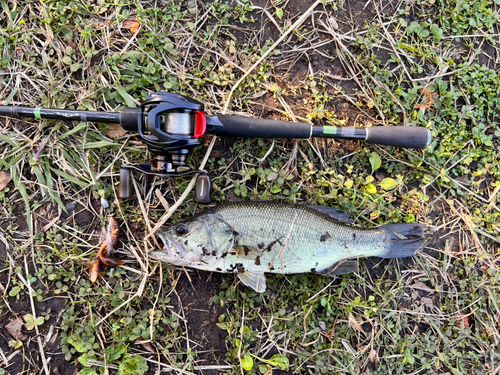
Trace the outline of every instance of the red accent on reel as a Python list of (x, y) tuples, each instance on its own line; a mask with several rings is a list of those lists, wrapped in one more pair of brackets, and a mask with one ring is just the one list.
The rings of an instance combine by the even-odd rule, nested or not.
[(204, 135), (206, 131), (206, 120), (205, 113), (202, 111), (194, 111), (195, 115), (195, 132), (193, 136), (193, 138), (203, 138)]

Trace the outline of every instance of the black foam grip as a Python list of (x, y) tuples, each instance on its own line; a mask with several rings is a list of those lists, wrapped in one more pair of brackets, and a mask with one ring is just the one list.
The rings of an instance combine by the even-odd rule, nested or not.
[(366, 128), (367, 134), (365, 141), (369, 143), (405, 148), (424, 149), (429, 146), (432, 139), (431, 133), (429, 129), (421, 127), (399, 126), (379, 126), (373, 127)]
[(138, 117), (140, 113), (140, 109), (139, 108), (135, 108), (125, 107), (120, 113), (120, 124), (122, 128), (128, 131), (138, 131)]
[(216, 115), (223, 126), (214, 130), (213, 133), (219, 136), (251, 138), (303, 138), (307, 139), (311, 137), (312, 128), (310, 124), (278, 121), (253, 118), (231, 115)]

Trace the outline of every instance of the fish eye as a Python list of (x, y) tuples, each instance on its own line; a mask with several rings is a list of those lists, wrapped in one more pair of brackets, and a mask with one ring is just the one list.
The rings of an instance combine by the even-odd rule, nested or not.
[(180, 225), (176, 227), (176, 233), (180, 235), (183, 235), (187, 233), (188, 231), (187, 227), (183, 225)]

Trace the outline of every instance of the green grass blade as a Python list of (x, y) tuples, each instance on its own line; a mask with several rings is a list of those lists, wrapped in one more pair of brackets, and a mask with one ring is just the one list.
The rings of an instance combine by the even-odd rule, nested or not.
[(99, 141), (95, 142), (91, 142), (84, 144), (86, 145), (81, 146), (81, 148), (86, 149), (92, 149), (110, 147), (121, 147), (122, 145), (108, 141)]
[(54, 168), (50, 167), (50, 170), (57, 174), (58, 175), (71, 182), (82, 187), (87, 187), (91, 184), (88, 182), (84, 182), (77, 178), (68, 174), (69, 173), (64, 172)]
[[(11, 138), (3, 134), (0, 134), (0, 140), (2, 140), (7, 143), (14, 147), (19, 148), (20, 146)], [(15, 149), (11, 151), (13, 152), (17, 151)]]
[(115, 84), (116, 89), (120, 95), (125, 101), (128, 107), (136, 108), (136, 104), (134, 102), (123, 87), (123, 86), (118, 83)]
[(81, 123), (72, 129), (58, 137), (57, 140), (61, 140), (68, 137), (85, 129), (88, 127), (87, 123), (83, 122)]

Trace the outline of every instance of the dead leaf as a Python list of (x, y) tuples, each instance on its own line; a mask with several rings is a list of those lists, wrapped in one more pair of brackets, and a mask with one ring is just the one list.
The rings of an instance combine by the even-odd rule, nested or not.
[(72, 40), (68, 40), (67, 42), (68, 46), (74, 49), (78, 48), (77, 47), (76, 42), (75, 44)]
[(431, 308), (431, 309), (435, 307), (431, 298), (426, 297), (422, 297), (421, 299), (422, 303), (426, 305), (427, 307)]
[(20, 318), (16, 318), (16, 319), (12, 321), (7, 325), (5, 327), (7, 331), (14, 339), (19, 340), (23, 340), (25, 339), (25, 335), (23, 335), (21, 331), (23, 326), (23, 322)]
[(120, 124), (109, 124), (108, 135), (109, 137), (114, 138), (119, 138), (123, 136), (127, 133), (126, 130), (123, 129)]
[(138, 338), (140, 340), (136, 341), (136, 344), (139, 344), (143, 346), (145, 350), (150, 351), (148, 352), (154, 353), (156, 354), (157, 352), (151, 344), (150, 342), (146, 341), (141, 341), (144, 340), (142, 336)]
[(418, 281), (411, 285), (412, 289), (413, 288), (425, 291), (431, 294), (435, 292), (434, 290), (430, 288), (422, 282)]
[(22, 59), (24, 56), (24, 52), (22, 48), (23, 47), (18, 46), (14, 49), (16, 49), (16, 53), (18, 57), (18, 58)]
[(368, 358), (369, 360), (369, 361), (373, 363), (375, 367), (377, 367), (379, 360), (378, 354), (376, 350), (372, 348)]
[(459, 312), (455, 314), (456, 324), (457, 326), (461, 326), (461, 322), (465, 328), (469, 327), (469, 321), (468, 316), (460, 312)]
[(349, 313), (349, 315), (348, 319), (351, 326), (351, 327), (360, 332), (364, 332), (362, 328), (358, 322), (357, 322), (355, 318), (352, 314), (353, 313)]
[(8, 184), (11, 181), (12, 177), (10, 173), (8, 172), (0, 172), (0, 191), (2, 191)]
[(324, 331), (326, 331), (327, 328), (325, 322), (323, 321), (319, 321), (318, 323), (320, 328)]
[(3, 284), (0, 283), (0, 292), (1, 294), (5, 294), (5, 286), (4, 288)]
[(133, 20), (126, 20), (121, 27), (130, 29), (131, 32), (135, 34), (138, 30), (140, 26), (140, 22)]
[(140, 25), (140, 23), (139, 22), (135, 22), (133, 26), (130, 29), (131, 32), (135, 34), (139, 29)]
[(332, 27), (336, 30), (340, 29), (339, 28), (339, 26), (335, 18), (330, 16), (329, 21)]

